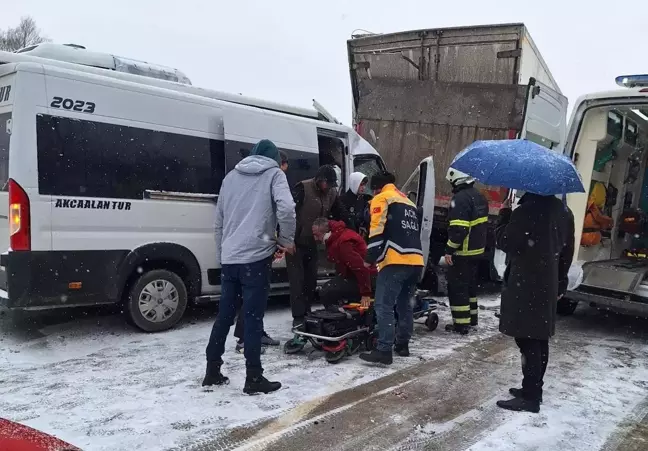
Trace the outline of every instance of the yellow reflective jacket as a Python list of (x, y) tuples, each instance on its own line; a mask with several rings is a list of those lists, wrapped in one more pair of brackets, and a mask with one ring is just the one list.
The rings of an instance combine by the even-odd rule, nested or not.
[(372, 199), (370, 207), (371, 221), (370, 226), (367, 259), (368, 263), (377, 263), (379, 270), (388, 265), (400, 265), (423, 266), (424, 262), (420, 237), (420, 222), (415, 205), (401, 192), (392, 184), (388, 184)]

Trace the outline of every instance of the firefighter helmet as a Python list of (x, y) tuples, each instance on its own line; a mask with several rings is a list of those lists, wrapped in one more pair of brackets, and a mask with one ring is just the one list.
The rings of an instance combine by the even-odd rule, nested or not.
[(454, 186), (464, 184), (471, 184), (475, 182), (475, 179), (467, 174), (450, 167), (447, 172), (446, 179)]

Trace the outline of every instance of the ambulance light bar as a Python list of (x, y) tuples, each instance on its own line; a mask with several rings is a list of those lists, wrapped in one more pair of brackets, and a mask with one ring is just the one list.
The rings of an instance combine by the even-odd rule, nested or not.
[(616, 77), (615, 81), (619, 86), (628, 88), (643, 87), (648, 87), (648, 74), (641, 74), (639, 75), (624, 75)]

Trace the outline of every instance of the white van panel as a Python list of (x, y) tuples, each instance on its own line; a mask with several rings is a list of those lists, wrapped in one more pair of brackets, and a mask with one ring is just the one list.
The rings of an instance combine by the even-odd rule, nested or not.
[[(46, 101), (44, 78), (42, 74), (30, 73), (22, 73), (19, 77), (14, 75), (13, 87), (14, 99), (12, 118), (11, 148), (9, 163), (9, 176), (24, 189), (30, 201), (31, 250), (36, 251), (51, 249), (51, 197), (39, 194), (38, 187), (38, 164), (36, 150), (36, 134), (35, 119), (38, 109), (37, 105), (42, 105)], [(0, 231), (6, 238), (8, 248), (9, 240), (8, 232)], [(3, 205), (8, 204), (8, 194), (7, 201), (2, 201)], [(2, 248), (6, 249), (2, 241)]]
[(226, 139), (251, 143), (256, 143), (262, 139), (271, 139), (279, 148), (297, 150), (307, 152), (318, 153), (317, 129), (315, 125), (304, 122), (298, 122), (285, 117), (281, 117), (256, 110), (244, 108), (238, 108), (224, 111), (225, 131)]
[[(216, 287), (208, 284), (207, 270), (214, 267), (215, 241), (213, 229), (215, 207), (213, 203), (142, 199), (104, 199), (62, 196), (66, 199), (74, 199), (86, 202), (105, 200), (111, 203), (111, 209), (81, 208), (52, 208), (52, 250), (132, 250), (149, 243), (164, 242), (176, 243), (189, 249), (195, 256), (200, 266), (202, 275), (202, 291), (206, 294), (216, 292)], [(69, 98), (73, 100), (92, 101), (95, 105), (95, 110), (92, 114), (49, 107), (47, 113), (51, 115), (175, 133), (185, 135), (222, 140), (222, 122), (220, 110), (204, 106), (139, 92), (132, 92), (71, 79), (47, 77), (48, 102), (55, 97)], [(60, 196), (54, 196), (53, 205)]]
[[(46, 66), (47, 107), (52, 109), (48, 114), (58, 114), (66, 111), (80, 114), (79, 117), (88, 120), (98, 117), (102, 117), (121, 120), (129, 120), (187, 130), (223, 136), (223, 127), (222, 116), (217, 108), (210, 106), (155, 94), (136, 89), (139, 85), (121, 84), (112, 79), (90, 78), (85, 80), (74, 77), (74, 73), (67, 74)], [(91, 102), (95, 104), (94, 113), (86, 113), (51, 107), (55, 97), (77, 101)]]

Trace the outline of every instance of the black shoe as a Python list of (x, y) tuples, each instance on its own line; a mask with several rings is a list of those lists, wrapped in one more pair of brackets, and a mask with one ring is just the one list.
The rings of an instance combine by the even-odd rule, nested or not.
[(206, 374), (203, 380), (202, 385), (203, 387), (207, 386), (220, 385), (225, 385), (229, 383), (229, 379), (220, 372), (221, 364), (213, 362), (207, 362)]
[(395, 344), (394, 347), (394, 352), (400, 356), (403, 357), (409, 357), (410, 355), (409, 346), (408, 348), (408, 343), (403, 343), (405, 344)]
[(362, 360), (371, 363), (378, 363), (382, 364), (389, 365), (393, 363), (393, 357), (391, 352), (387, 351), (372, 350), (372, 351), (365, 353), (361, 353), (359, 357)]
[(261, 341), (263, 346), (280, 346), (280, 341), (272, 338), (264, 331), (262, 336), (262, 340)]
[(268, 380), (262, 376), (258, 376), (255, 377), (247, 376), (243, 392), (250, 395), (255, 394), (262, 393), (267, 394), (279, 390), (283, 385), (279, 382), (272, 382)]
[(519, 412), (525, 412), (538, 413), (540, 410), (540, 403), (537, 401), (532, 401), (521, 398), (515, 398), (510, 400), (504, 401), (497, 401), (497, 406), (504, 409)]
[[(244, 342), (240, 341), (238, 341), (235, 346), (235, 351), (240, 354), (244, 354)], [(265, 354), (267, 348), (263, 347), (263, 339), (262, 341), (262, 346), (260, 349), (260, 353), (261, 355)]]
[[(523, 390), (519, 388), (510, 388), (509, 391), (510, 394), (516, 398), (524, 398), (523, 394)], [(541, 394), (539, 401), (541, 404), (543, 401), (542, 396)]]
[(465, 335), (469, 333), (469, 329), (467, 326), (463, 326), (452, 324), (447, 324), (445, 327), (446, 332), (451, 332), (458, 333), (462, 335)]

